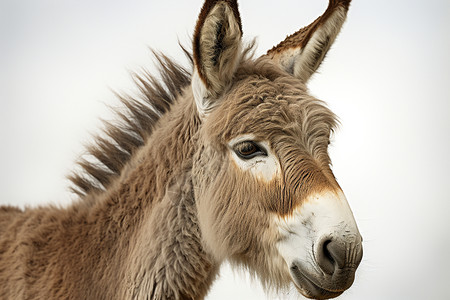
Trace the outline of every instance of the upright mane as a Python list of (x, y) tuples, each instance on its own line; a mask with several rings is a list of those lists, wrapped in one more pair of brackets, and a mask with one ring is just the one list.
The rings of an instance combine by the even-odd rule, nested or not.
[[(94, 136), (94, 141), (86, 147), (86, 153), (76, 162), (81, 170), (72, 172), (68, 177), (72, 184), (70, 190), (82, 198), (86, 198), (89, 194), (97, 194), (105, 191), (114, 179), (118, 178), (124, 165), (129, 161), (138, 148), (144, 145), (147, 137), (151, 135), (155, 125), (162, 115), (168, 112), (175, 100), (182, 92), (183, 88), (189, 85), (191, 81), (191, 72), (162, 53), (152, 51), (159, 73), (157, 77), (144, 70), (141, 74), (133, 73), (133, 79), (139, 90), (139, 95), (135, 97), (115, 93), (123, 106), (113, 110), (117, 120), (113, 121), (104, 121), (104, 127), (101, 134)], [(192, 57), (182, 45), (182, 49), (192, 64)]]

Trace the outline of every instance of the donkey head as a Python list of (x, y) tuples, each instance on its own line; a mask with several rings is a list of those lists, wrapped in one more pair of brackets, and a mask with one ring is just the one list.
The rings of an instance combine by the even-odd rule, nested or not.
[(194, 36), (194, 72), (192, 80), (193, 96), (201, 122), (198, 138), (198, 148), (193, 165), (193, 181), (200, 228), (206, 249), (219, 262), (226, 260), (245, 267), (257, 275), (266, 287), (283, 288), (293, 282), (302, 294), (311, 298), (326, 299), (338, 296), (353, 283), (355, 271), (362, 257), (362, 239), (346, 199), (331, 171), (327, 146), (336, 121), (335, 115), (320, 101), (308, 95), (305, 83), (317, 69), (344, 22), (350, 0), (331, 0), (327, 11), (312, 24), (292, 35), (259, 59), (247, 58), (249, 50), (241, 45), (242, 28), (236, 0), (210, 0), (203, 5)]

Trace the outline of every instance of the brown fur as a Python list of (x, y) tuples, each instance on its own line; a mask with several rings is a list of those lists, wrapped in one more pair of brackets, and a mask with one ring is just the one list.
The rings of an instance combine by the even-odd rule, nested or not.
[[(88, 151), (98, 161), (81, 160), (80, 165), (84, 171), (71, 175), (75, 191), (81, 199), (67, 208), (45, 207), (23, 210), (0, 206), (0, 299), (203, 299), (216, 276), (220, 265), (225, 259), (250, 270), (268, 287), (284, 288), (292, 281), (275, 246), (278, 236), (271, 217), (289, 215), (309, 194), (326, 189), (340, 189), (329, 167), (330, 161), (327, 151), (330, 133), (336, 125), (336, 117), (322, 102), (308, 95), (304, 83), (286, 72), (267, 57), (252, 59), (245, 52), (236, 59), (236, 67), (222, 70), (231, 82), (216, 86), (208, 85), (210, 95), (215, 95), (215, 105), (204, 119), (199, 115), (190, 84), (190, 73), (162, 55), (157, 56), (161, 67), (162, 85), (148, 74), (135, 77), (142, 92), (141, 100), (120, 96), (127, 111), (117, 111), (120, 119), (118, 124), (106, 124), (106, 137), (100, 137)], [(227, 144), (230, 139), (250, 132), (258, 139), (268, 140), (280, 160), (282, 176), (270, 182), (264, 182), (244, 172), (232, 161)], [(201, 68), (207, 81), (219, 70), (203, 66), (205, 46), (200, 43), (203, 27), (211, 12), (220, 7), (223, 16), (242, 32), (236, 1), (206, 1), (199, 18), (194, 40), (194, 67)], [(231, 54), (224, 55), (229, 47), (239, 49), (240, 37), (218, 50), (217, 63), (224, 64)]]
[(337, 7), (341, 6), (348, 10), (351, 0), (330, 0), (328, 7), (324, 14), (316, 19), (316, 20), (309, 25), (300, 29), (300, 30), (294, 33), (268, 51), (268, 54), (278, 53), (284, 51), (289, 48), (294, 48), (298, 47), (303, 48), (307, 44), (310, 39), (312, 35), (317, 29), (317, 28), (323, 24), (327, 21), (331, 14)]
[(183, 88), (190, 84), (190, 73), (184, 68), (178, 65), (161, 54), (154, 53), (158, 63), (163, 83), (158, 82), (154, 77), (147, 73), (133, 75), (141, 93), (140, 99), (136, 99), (125, 96), (117, 95), (124, 105), (125, 110), (116, 110), (119, 120), (114, 124), (106, 122), (104, 131), (107, 137), (98, 136), (96, 143), (87, 148), (87, 152), (99, 162), (95, 165), (83, 158), (79, 163), (85, 173), (73, 173), (68, 177), (76, 185), (71, 189), (83, 199), (92, 194), (101, 193), (108, 187), (111, 182), (118, 178), (125, 165), (140, 147), (144, 145), (146, 140), (151, 134), (155, 125), (161, 116), (169, 110), (170, 106), (181, 93)]
[[(289, 36), (279, 44), (267, 52), (268, 56), (279, 64), (287, 71), (306, 83), (313, 73), (317, 71), (326, 54), (336, 38), (345, 19), (351, 0), (330, 0), (328, 7), (322, 16), (318, 18), (312, 23)], [(298, 61), (297, 57), (304, 57)]]

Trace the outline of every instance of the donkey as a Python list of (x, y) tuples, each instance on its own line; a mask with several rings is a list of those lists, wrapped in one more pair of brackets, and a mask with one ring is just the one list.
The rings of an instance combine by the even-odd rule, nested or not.
[(80, 169), (70, 176), (79, 199), (68, 207), (41, 207), (23, 210), (8, 206), (0, 207), (0, 299), (201, 299), (205, 297), (224, 261), (246, 269), (259, 278), (267, 289), (282, 290), (292, 285), (307, 298), (326, 299), (337, 297), (352, 285), (356, 270), (362, 258), (362, 239), (346, 199), (331, 170), (327, 146), (337, 122), (334, 114), (320, 101), (309, 95), (305, 84), (319, 66), (345, 20), (351, 0), (330, 0), (326, 12), (311, 24), (295, 33), (258, 59), (254, 57), (252, 45), (243, 46), (241, 20), (236, 0), (206, 0), (201, 10), (193, 36), (192, 73), (162, 55), (158, 56), (162, 81), (148, 74), (136, 75), (136, 81), (142, 92), (142, 98), (120, 96), (125, 108), (117, 111), (118, 123), (107, 123), (105, 131), (88, 150), (93, 159), (82, 158), (79, 162)]

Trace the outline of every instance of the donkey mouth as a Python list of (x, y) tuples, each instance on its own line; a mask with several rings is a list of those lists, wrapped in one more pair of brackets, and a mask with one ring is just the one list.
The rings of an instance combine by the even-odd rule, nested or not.
[(311, 279), (306, 276), (299, 268), (297, 265), (293, 264), (290, 270), (294, 283), (296, 287), (302, 295), (308, 298), (321, 300), (324, 299), (329, 299), (334, 298), (342, 294), (345, 290), (328, 290), (321, 287)]

